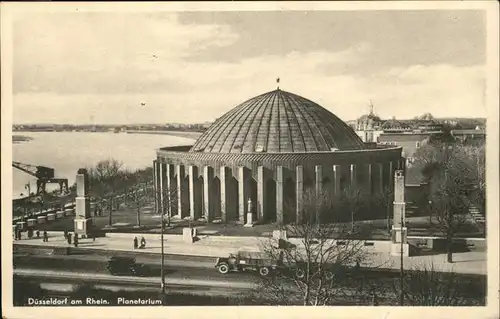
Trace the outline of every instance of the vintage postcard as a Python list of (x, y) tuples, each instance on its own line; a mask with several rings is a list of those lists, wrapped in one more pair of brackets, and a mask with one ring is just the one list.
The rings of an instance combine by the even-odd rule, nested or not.
[(2, 147), (2, 315), (6, 318), (223, 318), (227, 317), (312, 318), (499, 318), (498, 117), (498, 3), (494, 2), (311, 2), (1, 3)]

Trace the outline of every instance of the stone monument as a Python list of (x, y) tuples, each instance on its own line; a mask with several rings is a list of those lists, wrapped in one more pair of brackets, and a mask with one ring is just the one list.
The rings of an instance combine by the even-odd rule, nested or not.
[(254, 226), (253, 221), (253, 210), (251, 198), (249, 198), (247, 204), (248, 205), (247, 210), (247, 220), (245, 225), (243, 226), (246, 227), (252, 227)]
[(74, 233), (84, 237), (88, 237), (92, 229), (92, 223), (90, 206), (89, 187), (88, 174), (86, 169), (79, 169), (77, 173), (76, 180), (77, 195), (76, 197), (74, 227)]
[(402, 170), (397, 170), (395, 173), (394, 196), (393, 209), (393, 219), (392, 234), (391, 255), (394, 256), (400, 256), (402, 252), (404, 256), (409, 256), (409, 245), (407, 242), (407, 229), (405, 226), (405, 203), (404, 190), (405, 184), (404, 179), (404, 175)]

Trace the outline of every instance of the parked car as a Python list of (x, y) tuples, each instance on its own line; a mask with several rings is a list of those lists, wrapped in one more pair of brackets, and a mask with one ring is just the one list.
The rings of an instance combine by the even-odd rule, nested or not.
[(112, 256), (108, 261), (107, 270), (113, 275), (146, 276), (149, 274), (149, 268), (145, 265), (140, 263), (136, 263), (135, 258), (131, 257)]
[(262, 276), (267, 276), (278, 268), (278, 262), (269, 259), (261, 253), (255, 252), (247, 252), (241, 251), (236, 254), (230, 254), (229, 257), (223, 257), (217, 258), (216, 264), (215, 266), (220, 274), (226, 274), (230, 272), (245, 272), (243, 271), (258, 272)]

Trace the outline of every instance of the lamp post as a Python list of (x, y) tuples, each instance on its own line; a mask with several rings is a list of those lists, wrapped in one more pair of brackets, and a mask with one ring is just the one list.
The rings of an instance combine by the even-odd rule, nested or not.
[(400, 224), (401, 222), (400, 249), (400, 306), (404, 306), (404, 267), (403, 263), (404, 261), (403, 257), (404, 249), (403, 241), (404, 233), (404, 212), (401, 212), (401, 217)]
[(29, 208), (31, 197), (31, 187), (29, 182), (25, 185), (25, 189), (28, 191), (28, 195), (25, 207), (24, 221), (26, 222), (27, 216), (29, 210), (28, 206)]
[(162, 211), (161, 218), (161, 293), (162, 305), (164, 304), (165, 298), (165, 292), (164, 263), (164, 229), (165, 231), (164, 224), (164, 215)]

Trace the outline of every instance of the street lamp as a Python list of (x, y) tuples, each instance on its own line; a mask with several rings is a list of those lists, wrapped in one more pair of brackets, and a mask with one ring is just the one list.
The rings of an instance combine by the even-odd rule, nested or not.
[(403, 239), (404, 233), (404, 212), (402, 211), (400, 215), (401, 215), (400, 224), (401, 222), (400, 247), (400, 305), (403, 306), (404, 304), (404, 267), (403, 263), (404, 261), (403, 257), (404, 249)]
[(29, 208), (27, 207), (30, 205), (31, 195), (31, 187), (29, 182), (25, 185), (25, 189), (28, 191), (28, 195), (25, 208), (25, 212), (24, 221), (26, 221), (27, 216)]
[(164, 229), (165, 231), (164, 215), (162, 211), (161, 218), (161, 292), (162, 304), (164, 303), (165, 297), (165, 292), (164, 263)]

